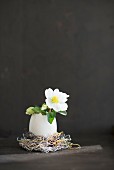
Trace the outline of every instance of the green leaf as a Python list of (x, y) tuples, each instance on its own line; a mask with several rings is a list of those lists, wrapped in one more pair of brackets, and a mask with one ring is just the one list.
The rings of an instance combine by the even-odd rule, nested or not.
[(37, 106), (36, 106), (31, 110), (33, 110), (35, 114), (37, 114), (41, 113), (42, 115), (46, 115), (46, 110), (41, 110), (41, 107)]
[(36, 113), (41, 113), (41, 108), (37, 106), (35, 106), (32, 110)]
[(50, 112), (48, 113), (50, 113), (52, 117), (56, 117), (56, 112), (54, 111)]
[(56, 115), (56, 112), (48, 112), (47, 115), (48, 121), (51, 125)]
[(65, 111), (59, 111), (60, 114), (66, 116), (67, 114), (67, 112)]
[(43, 115), (46, 115), (46, 111), (45, 110), (41, 110), (41, 112), (39, 112)]

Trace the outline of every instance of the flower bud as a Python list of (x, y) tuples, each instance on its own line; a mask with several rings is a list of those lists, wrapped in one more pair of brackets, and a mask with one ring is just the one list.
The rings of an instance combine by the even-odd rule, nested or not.
[(34, 110), (33, 112), (34, 107), (30, 107), (26, 110), (26, 114), (30, 115), (34, 114)]
[(41, 108), (41, 110), (46, 110), (48, 106), (44, 103)]

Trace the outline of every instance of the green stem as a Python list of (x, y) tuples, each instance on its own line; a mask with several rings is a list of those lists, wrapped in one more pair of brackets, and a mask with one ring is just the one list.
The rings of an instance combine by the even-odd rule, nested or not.
[(49, 109), (49, 112), (51, 112), (51, 109)]

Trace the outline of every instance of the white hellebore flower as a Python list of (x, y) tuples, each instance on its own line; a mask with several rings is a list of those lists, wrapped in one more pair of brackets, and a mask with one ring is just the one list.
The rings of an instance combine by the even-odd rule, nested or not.
[(55, 89), (54, 91), (50, 88), (48, 89), (46, 89), (45, 92), (46, 100), (45, 101), (47, 106), (51, 109), (52, 109), (57, 112), (62, 111), (66, 111), (68, 107), (67, 103), (64, 102), (66, 102), (68, 97), (70, 96), (65, 93), (59, 91), (59, 89)]

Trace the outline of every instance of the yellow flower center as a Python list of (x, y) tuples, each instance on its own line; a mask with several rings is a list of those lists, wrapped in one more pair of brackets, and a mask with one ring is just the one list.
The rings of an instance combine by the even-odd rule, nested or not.
[(59, 101), (58, 97), (57, 96), (53, 96), (51, 100), (53, 104), (54, 103), (58, 103)]

